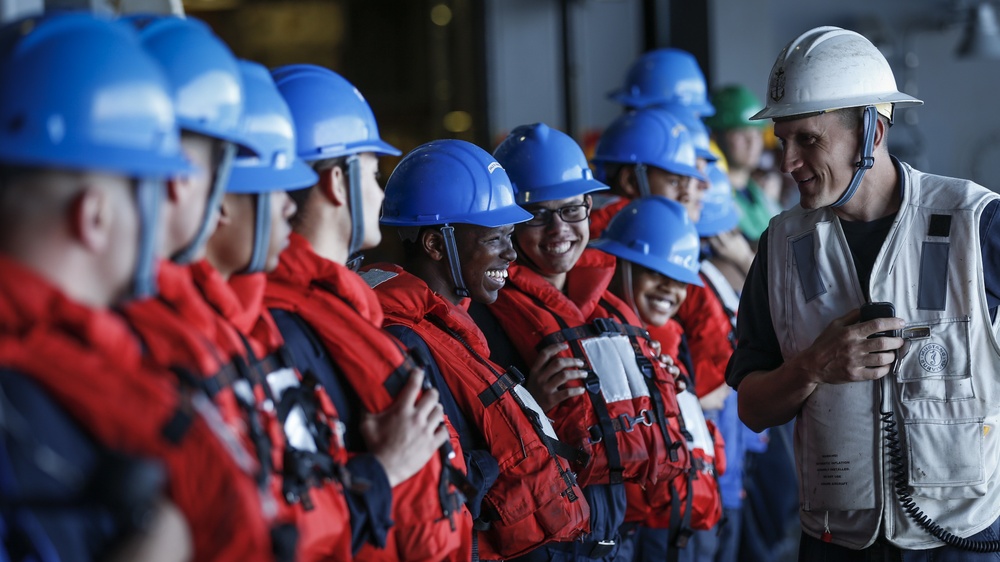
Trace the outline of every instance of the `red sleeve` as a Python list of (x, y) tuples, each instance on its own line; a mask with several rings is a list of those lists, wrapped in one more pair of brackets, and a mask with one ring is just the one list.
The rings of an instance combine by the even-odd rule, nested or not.
[(695, 372), (695, 391), (698, 397), (702, 397), (725, 383), (725, 372), (729, 359), (733, 352), (731, 323), (717, 298), (708, 288), (689, 285), (686, 299), (675, 317), (682, 326), (687, 337)]

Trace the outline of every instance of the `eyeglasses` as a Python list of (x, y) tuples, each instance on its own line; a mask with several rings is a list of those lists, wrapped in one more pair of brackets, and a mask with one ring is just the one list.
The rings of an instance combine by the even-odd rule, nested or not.
[(549, 224), (553, 216), (557, 214), (564, 223), (574, 223), (586, 220), (589, 216), (591, 205), (586, 203), (561, 207), (556, 209), (538, 208), (530, 211), (533, 217), (523, 224), (527, 226), (545, 226)]

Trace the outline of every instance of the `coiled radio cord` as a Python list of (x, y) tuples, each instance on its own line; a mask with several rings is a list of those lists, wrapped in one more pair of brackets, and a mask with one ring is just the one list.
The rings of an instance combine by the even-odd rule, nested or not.
[(950, 546), (967, 551), (979, 553), (1000, 552), (1000, 540), (982, 541), (975, 541), (957, 536), (944, 529), (922, 511), (915, 503), (909, 491), (907, 465), (900, 443), (897, 427), (893, 412), (884, 405), (885, 399), (880, 412), (882, 425), (888, 450), (893, 489), (903, 510), (918, 526), (939, 540)]

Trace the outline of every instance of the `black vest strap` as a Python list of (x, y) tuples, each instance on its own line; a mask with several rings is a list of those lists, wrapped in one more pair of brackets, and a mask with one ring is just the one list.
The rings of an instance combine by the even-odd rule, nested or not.
[(690, 524), (693, 500), (692, 480), (693, 476), (693, 469), (689, 469), (685, 477), (685, 484), (687, 488), (687, 495), (684, 503), (685, 507), (682, 516), (681, 509), (681, 502), (678, 496), (679, 492), (672, 481), (669, 485), (671, 500), (670, 526), (668, 537), (666, 558), (667, 562), (678, 562), (680, 554), (680, 549), (685, 548), (694, 532)]
[(553, 311), (553, 315), (559, 318), (562, 329), (543, 338), (535, 348), (539, 350), (554, 344), (570, 342), (582, 339), (600, 337), (610, 335), (623, 335), (630, 338), (643, 338), (650, 339), (648, 332), (642, 328), (618, 322), (608, 318), (595, 318), (592, 323), (570, 328)]
[(524, 383), (523, 375), (516, 371), (507, 370), (496, 381), (478, 395), (480, 401), (484, 407), (488, 407), (500, 399), (505, 392), (512, 390), (515, 385)]
[[(537, 434), (546, 446), (549, 453), (556, 464), (559, 473), (567, 488), (561, 493), (571, 502), (576, 501), (578, 497), (573, 488), (577, 485), (575, 473), (563, 467), (559, 459), (561, 455), (550, 445), (554, 440), (546, 436), (538, 413), (525, 405), (516, 392), (509, 392), (531, 422)], [(499, 380), (505, 376), (499, 372), (454, 330), (441, 319), (432, 315), (426, 315), (424, 318), (446, 333), (465, 347), (472, 357), (490, 371)], [(526, 378), (512, 365), (507, 371), (522, 382)], [(510, 391), (514, 385), (510, 385), (505, 391)], [(502, 392), (497, 398), (502, 396)]]
[[(664, 399), (656, 382), (654, 368), (652, 362), (645, 354), (636, 336), (629, 336), (629, 340), (634, 352), (637, 363), (643, 375), (650, 397), (653, 402), (659, 427), (671, 462), (679, 462), (678, 449), (685, 444), (681, 441), (673, 441), (668, 432), (669, 422), (665, 410)], [(621, 313), (606, 300), (601, 299), (601, 306), (610, 313), (625, 321)], [(649, 338), (648, 332), (642, 330), (644, 337)]]
[(549, 312), (560, 326), (561, 330), (543, 338), (535, 348), (539, 350), (557, 343), (567, 343), (574, 356), (586, 362), (587, 375), (584, 381), (585, 388), (595, 414), (598, 420), (598, 424), (589, 428), (591, 435), (591, 443), (603, 442), (608, 463), (610, 484), (622, 484), (624, 469), (618, 444), (614, 421), (611, 417), (606, 400), (602, 392), (600, 379), (579, 342), (580, 339), (605, 335), (610, 329), (617, 333), (616, 325), (620, 325), (607, 319), (597, 319), (591, 324), (571, 328), (561, 316), (553, 311), (540, 299), (526, 292), (540, 308)]

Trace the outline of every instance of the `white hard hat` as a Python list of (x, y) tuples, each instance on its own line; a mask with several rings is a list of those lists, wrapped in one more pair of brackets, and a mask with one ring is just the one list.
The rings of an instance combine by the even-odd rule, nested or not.
[(891, 118), (891, 105), (918, 105), (924, 102), (898, 91), (892, 70), (881, 52), (868, 40), (858, 33), (831, 26), (823, 26), (807, 31), (788, 44), (778, 56), (769, 77), (766, 107), (750, 119), (784, 118), (851, 107), (877, 106), (881, 112)]

